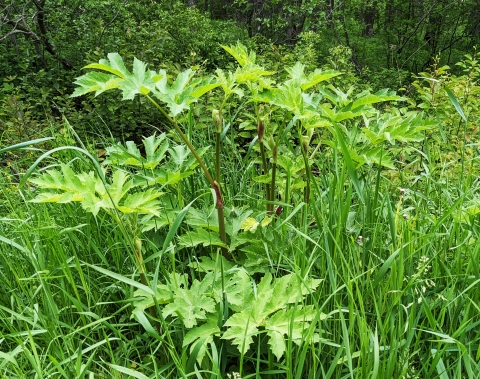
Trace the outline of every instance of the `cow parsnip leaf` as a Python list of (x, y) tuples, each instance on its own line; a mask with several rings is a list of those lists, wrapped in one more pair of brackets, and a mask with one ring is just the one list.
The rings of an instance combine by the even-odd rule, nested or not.
[[(284, 334), (298, 343), (302, 342), (302, 338), (307, 338), (304, 332), (310, 327), (310, 322), (318, 317), (322, 319), (327, 316), (318, 313), (312, 306), (294, 306), (288, 309), (289, 304), (296, 304), (300, 302), (320, 284), (321, 280), (311, 278), (302, 280), (293, 274), (274, 279), (271, 274), (267, 272), (258, 285), (252, 299), (247, 293), (254, 290), (248, 286), (246, 281), (242, 283), (237, 281), (240, 277), (229, 279), (238, 286), (243, 287), (243, 292), (239, 290), (242, 298), (231, 297), (238, 303), (234, 306), (239, 312), (230, 317), (225, 324), (227, 329), (222, 338), (232, 340), (232, 344), (236, 345), (241, 352), (245, 352), (253, 341), (252, 337), (258, 332), (260, 327), (264, 327), (267, 331), (270, 346), (278, 359), (284, 354), (285, 350)], [(228, 288), (226, 294), (232, 289)], [(243, 305), (241, 303), (243, 298)]]
[(221, 255), (219, 256), (214, 255), (213, 258), (215, 259), (205, 256), (199, 258), (199, 261), (195, 261), (188, 264), (188, 266), (194, 268), (200, 272), (211, 273), (216, 273), (221, 271), (221, 265), (223, 265), (223, 270), (228, 271), (235, 266), (234, 264)]
[(189, 109), (191, 104), (197, 101), (201, 96), (220, 85), (217, 83), (212, 83), (212, 78), (199, 79), (190, 82), (194, 75), (194, 70), (189, 69), (180, 73), (170, 86), (166, 76), (162, 78), (155, 83), (156, 88), (153, 92), (154, 96), (166, 104), (170, 110), (171, 115), (175, 117), (182, 112)]
[(225, 325), (227, 329), (223, 335), (222, 339), (232, 340), (232, 344), (236, 345), (241, 354), (243, 354), (249, 350), (250, 346), (253, 342), (253, 336), (258, 333), (258, 326), (253, 319), (249, 311), (242, 311), (242, 312), (233, 314), (226, 322)]
[(197, 362), (201, 363), (206, 353), (207, 348), (209, 344), (213, 342), (213, 337), (221, 333), (220, 329), (218, 326), (218, 317), (215, 315), (207, 315), (207, 321), (205, 324), (195, 327), (188, 331), (184, 338), (182, 346), (184, 347), (190, 345), (190, 353), (192, 353), (200, 342), (201, 345), (197, 355)]
[(157, 137), (155, 134), (147, 138), (142, 139), (145, 150), (146, 157), (143, 157), (140, 151), (133, 141), (127, 141), (125, 146), (119, 144), (108, 147), (107, 146), (106, 153), (108, 157), (105, 161), (105, 164), (127, 165), (135, 167), (140, 167), (147, 170), (155, 169), (165, 158), (165, 155), (169, 147), (169, 144), (165, 133), (164, 133)]
[(122, 91), (124, 100), (132, 100), (136, 94), (148, 95), (151, 91), (155, 90), (155, 80), (159, 80), (160, 75), (153, 71), (147, 71), (146, 64), (134, 57), (133, 70), (133, 74), (126, 68), (122, 58), (118, 53), (112, 53), (108, 54), (108, 60), (102, 59), (97, 63), (92, 63), (83, 68), (101, 70), (109, 73), (110, 75), (102, 73), (96, 73), (90, 72), (78, 78), (74, 83), (79, 86), (72, 95), (72, 97), (79, 96), (89, 92), (93, 92), (97, 95), (107, 90), (117, 88)]
[[(318, 313), (313, 306), (291, 308), (287, 311), (278, 311), (266, 321), (265, 327), (269, 338), (268, 343), (271, 347), (272, 351), (279, 361), (285, 351), (286, 344), (285, 341), (284, 336), (286, 336), (291, 340), (298, 345), (302, 343), (310, 343), (309, 339), (305, 332), (310, 326), (310, 322), (318, 316)], [(326, 315), (320, 315), (320, 319), (325, 319)]]
[(341, 74), (340, 72), (332, 70), (323, 71), (318, 69), (311, 73), (307, 76), (304, 71), (305, 67), (301, 62), (297, 62), (293, 67), (286, 68), (286, 70), (289, 74), (289, 81), (296, 83), (296, 85), (300, 87), (302, 91), (304, 91), (310, 88), (323, 81), (328, 80)]
[(239, 42), (234, 46), (227, 46), (221, 45), (223, 49), (227, 51), (231, 55), (232, 55), (239, 64), (242, 67), (248, 64), (255, 64), (256, 58), (256, 53), (253, 51), (248, 52), (248, 49), (244, 45)]
[[(140, 311), (142, 312), (151, 307), (155, 305), (155, 302), (152, 295), (146, 291), (142, 289), (137, 289), (134, 293), (134, 300), (133, 305), (136, 307), (132, 313), (132, 317), (136, 312)], [(163, 284), (159, 284), (155, 293), (155, 299), (158, 304), (168, 304), (171, 299), (171, 291), (167, 286)]]
[[(245, 308), (246, 304), (250, 304), (254, 299), (253, 286), (252, 279), (245, 269), (240, 269), (235, 271), (233, 275), (224, 283), (225, 292), (229, 306), (233, 311), (239, 312)], [(222, 290), (221, 281), (217, 281), (218, 286), (216, 287), (219, 302), (222, 298)]]
[(222, 242), (218, 234), (219, 233), (213, 233), (209, 231), (202, 228), (198, 228), (193, 231), (189, 231), (179, 237), (179, 242), (182, 247), (194, 247), (198, 245), (207, 246), (212, 246), (227, 247), (223, 241)]
[(298, 116), (302, 115), (304, 104), (302, 93), (301, 89), (296, 82), (292, 81), (293, 82), (287, 82), (272, 91), (272, 98), (271, 103), (289, 111)]
[(100, 59), (98, 63), (93, 63), (86, 66), (83, 68), (87, 68), (98, 69), (104, 71), (110, 72), (112, 74), (124, 79), (130, 74), (126, 68), (123, 61), (122, 57), (117, 53), (109, 53), (107, 56), (109, 60)]
[(90, 72), (78, 78), (74, 83), (78, 85), (71, 97), (75, 97), (83, 95), (91, 92), (95, 92), (95, 97), (102, 93), (108, 90), (120, 88), (119, 82), (123, 80), (122, 79), (114, 75), (98, 72)]
[(236, 79), (236, 75), (230, 71), (228, 73), (228, 78), (222, 69), (216, 69), (216, 81), (220, 86), (223, 90), (226, 96), (228, 96), (232, 94), (236, 94), (241, 99), (244, 95), (244, 91), (240, 88), (238, 86)]
[(152, 214), (158, 217), (160, 216), (160, 201), (157, 199), (164, 194), (152, 188), (145, 191), (132, 194), (128, 194), (125, 198), (122, 205), (117, 206), (120, 211), (125, 214), (134, 213), (148, 214)]
[(84, 209), (96, 216), (101, 208), (106, 210), (116, 208), (121, 212), (125, 214), (131, 213), (160, 215), (159, 210), (160, 203), (158, 199), (163, 193), (150, 189), (144, 192), (129, 193), (135, 185), (129, 175), (121, 170), (114, 171), (111, 179), (111, 183), (105, 185), (100, 178), (96, 176), (93, 172), (76, 174), (68, 165), (62, 164), (59, 170), (48, 170), (40, 176), (29, 180), (42, 189), (49, 189), (57, 192), (40, 192), (31, 202), (54, 202), (58, 203), (79, 202)]
[(175, 298), (173, 302), (169, 304), (164, 308), (162, 313), (164, 318), (174, 315), (178, 316), (183, 322), (186, 328), (191, 328), (197, 325), (198, 322), (206, 320), (206, 313), (215, 313), (215, 301), (211, 298), (203, 296), (195, 290), (195, 282), (190, 289), (181, 288), (175, 291)]

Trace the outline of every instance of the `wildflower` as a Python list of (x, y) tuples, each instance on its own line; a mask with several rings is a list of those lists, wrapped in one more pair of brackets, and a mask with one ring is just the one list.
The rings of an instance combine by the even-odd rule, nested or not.
[(357, 243), (361, 246), (363, 246), (363, 236), (359, 235), (357, 241)]
[(446, 300), (448, 299), (441, 294), (437, 294), (437, 297), (442, 300), (444, 301), (448, 301)]

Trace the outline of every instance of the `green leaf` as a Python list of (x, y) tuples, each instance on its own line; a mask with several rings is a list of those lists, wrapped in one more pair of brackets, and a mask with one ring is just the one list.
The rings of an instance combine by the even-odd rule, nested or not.
[[(132, 313), (132, 318), (135, 313), (139, 312), (143, 312), (147, 309), (155, 305), (155, 302), (153, 297), (152, 292), (148, 292), (143, 289), (137, 289), (134, 293), (133, 305), (135, 307)], [(172, 291), (167, 286), (163, 284), (158, 284), (155, 293), (155, 297), (157, 304), (168, 304), (171, 300), (172, 295)]]
[[(285, 352), (285, 343), (284, 336), (289, 336), (287, 337), (297, 344), (311, 342), (305, 339), (305, 332), (310, 326), (310, 322), (316, 318), (318, 314), (312, 305), (305, 307), (290, 308), (287, 312), (280, 311), (276, 313), (266, 321), (265, 328), (269, 337), (269, 341), (268, 342), (272, 350), (278, 361)], [(327, 318), (324, 314), (322, 317)]]
[(90, 69), (96, 69), (108, 72), (109, 74), (94, 72), (88, 73), (78, 78), (74, 83), (79, 86), (72, 95), (72, 97), (79, 96), (89, 92), (93, 92), (97, 95), (107, 90), (117, 88), (122, 91), (124, 100), (130, 100), (134, 98), (136, 94), (148, 95), (150, 92), (155, 90), (155, 83), (153, 79), (163, 76), (151, 71), (146, 71), (146, 64), (134, 57), (133, 74), (127, 70), (121, 57), (118, 53), (110, 53), (107, 60), (102, 59), (97, 63), (90, 64), (84, 67)]
[(271, 88), (272, 81), (264, 76), (270, 76), (275, 73), (271, 71), (266, 71), (263, 67), (253, 64), (249, 64), (241, 68), (238, 68), (235, 73), (235, 78), (236, 82), (240, 84), (247, 83), (258, 83), (262, 89), (267, 89)]
[(120, 211), (125, 214), (134, 213), (148, 214), (152, 214), (156, 216), (160, 216), (159, 209), (160, 201), (156, 199), (164, 194), (152, 188), (145, 191), (127, 195), (122, 205), (117, 206)]
[(207, 209), (203, 209), (199, 210), (191, 207), (187, 215), (186, 222), (189, 226), (199, 228), (207, 229), (216, 232), (219, 230), (218, 223), (218, 213)]
[(294, 82), (289, 82), (282, 85), (276, 89), (272, 91), (273, 97), (271, 103), (292, 112), (296, 115), (300, 115), (303, 110), (303, 100), (301, 88)]
[(234, 46), (227, 46), (221, 45), (223, 49), (227, 51), (231, 55), (232, 55), (239, 64), (242, 67), (248, 64), (254, 64), (256, 59), (256, 55), (253, 51), (249, 53), (247, 49), (244, 45), (239, 42)]
[(133, 370), (129, 368), (124, 367), (112, 364), (108, 364), (109, 366), (115, 370), (124, 374), (126, 374), (134, 378), (141, 379), (149, 379), (149, 377), (145, 375), (140, 372)]
[(235, 73), (228, 71), (228, 78), (225, 74), (223, 70), (217, 68), (216, 73), (216, 80), (217, 84), (221, 86), (226, 96), (233, 94), (236, 94), (240, 98), (244, 96), (244, 91), (238, 87), (238, 85), (236, 81), (236, 77)]
[(218, 233), (213, 233), (204, 229), (199, 228), (194, 231), (190, 231), (179, 237), (179, 242), (182, 247), (194, 247), (198, 245), (208, 246), (212, 246), (227, 247), (221, 240)]
[(465, 122), (467, 122), (467, 119), (464, 113), (453, 92), (445, 85), (445, 90), (450, 100), (454, 106), (458, 113)]
[(129, 285), (138, 289), (142, 290), (148, 294), (149, 294), (153, 295), (154, 293), (152, 289), (134, 280), (119, 274), (103, 268), (98, 266), (85, 263), (85, 264), (99, 272), (112, 278)]
[(100, 58), (99, 63), (93, 63), (86, 66), (83, 68), (88, 68), (97, 69), (109, 72), (123, 79), (130, 74), (126, 68), (123, 61), (122, 57), (117, 53), (109, 53), (107, 56), (109, 60), (101, 59)]
[(222, 260), (223, 267), (225, 271), (227, 271), (234, 267), (234, 264), (221, 255), (218, 256), (214, 255), (215, 260), (209, 257), (203, 256), (205, 257), (200, 257), (200, 261), (192, 262), (187, 265), (194, 268), (200, 272), (213, 273), (220, 272), (220, 260)]
[[(230, 277), (228, 281), (225, 282), (225, 291), (227, 298), (229, 306), (233, 311), (239, 312), (244, 309), (246, 305), (250, 304), (254, 299), (253, 286), (251, 278), (245, 269), (240, 269), (235, 271), (234, 275)], [(222, 293), (221, 282), (219, 282), (219, 293), (218, 291), (219, 299), (217, 300), (221, 301), (222, 297)]]
[(253, 342), (253, 338), (252, 337), (258, 333), (258, 328), (256, 324), (252, 318), (250, 312), (246, 311), (241, 311), (243, 312), (233, 314), (226, 322), (224, 326), (228, 327), (227, 331), (223, 334), (222, 339), (232, 340), (232, 344), (237, 346), (241, 354), (245, 353)]
[(106, 153), (109, 157), (105, 160), (105, 164), (111, 164), (126, 165), (143, 168), (149, 170), (154, 169), (165, 159), (165, 155), (169, 147), (169, 144), (165, 133), (164, 133), (157, 137), (156, 138), (155, 134), (147, 138), (144, 138), (143, 141), (146, 157), (143, 157), (139, 149), (138, 149), (133, 141), (126, 141), (126, 147), (120, 144), (107, 147)]
[(185, 289), (181, 288), (175, 291), (175, 298), (173, 302), (169, 304), (164, 308), (162, 313), (165, 318), (172, 315), (178, 315), (183, 322), (186, 328), (192, 328), (200, 321), (206, 320), (206, 313), (211, 313), (215, 312), (215, 301), (211, 298), (204, 296), (197, 290), (200, 284), (198, 281), (194, 281), (191, 289)]
[(316, 69), (313, 73), (310, 74), (306, 80), (301, 86), (302, 90), (305, 90), (314, 86), (319, 83), (323, 81), (325, 81), (337, 76), (341, 75), (341, 72), (339, 72), (332, 70), (321, 71), (320, 69)]
[(200, 365), (206, 353), (207, 346), (213, 342), (213, 336), (220, 334), (221, 332), (218, 326), (218, 320), (216, 315), (208, 315), (207, 322), (204, 324), (193, 328), (185, 335), (182, 346), (185, 347), (191, 344), (190, 351), (191, 354), (200, 342), (201, 346), (197, 356), (197, 361)]
[(341, 73), (333, 70), (324, 71), (317, 69), (313, 72), (308, 75), (308, 78), (304, 72), (305, 67), (301, 62), (297, 62), (294, 66), (286, 69), (291, 79), (289, 81), (294, 82), (298, 86), (304, 91), (310, 88), (323, 81), (328, 80), (336, 76), (341, 75)]
[(77, 97), (85, 94), (91, 92), (95, 92), (95, 97), (104, 92), (108, 90), (115, 89), (120, 87), (119, 82), (123, 80), (116, 76), (104, 73), (98, 72), (90, 72), (78, 78), (74, 83), (80, 86), (76, 88), (71, 97)]
[(136, 186), (127, 173), (121, 170), (115, 170), (113, 173), (111, 183), (106, 185), (106, 189), (102, 180), (95, 176), (93, 172), (76, 174), (68, 165), (62, 164), (60, 167), (62, 171), (54, 170), (48, 170), (39, 177), (30, 179), (31, 182), (38, 185), (41, 189), (52, 189), (56, 192), (41, 192), (30, 202), (54, 202), (59, 203), (80, 202), (83, 208), (96, 216), (100, 209), (109, 209), (116, 208), (121, 212), (125, 214), (133, 213), (144, 214), (151, 214), (159, 216), (159, 208), (160, 202), (156, 199), (163, 194), (151, 188), (144, 192), (129, 194), (129, 191)]
[(115, 170), (112, 176), (112, 182), (109, 187), (109, 192), (112, 200), (114, 204), (114, 206), (118, 206), (121, 200), (128, 192), (133, 186), (133, 182), (129, 178), (128, 174), (121, 170)]

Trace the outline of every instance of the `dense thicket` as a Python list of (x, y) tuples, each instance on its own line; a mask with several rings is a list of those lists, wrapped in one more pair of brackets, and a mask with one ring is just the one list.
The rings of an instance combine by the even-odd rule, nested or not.
[(138, 139), (156, 116), (140, 108), (138, 103), (123, 104), (121, 109), (113, 101), (71, 100), (72, 82), (86, 63), (115, 50), (128, 60), (135, 56), (146, 61), (154, 68), (171, 67), (178, 69), (195, 66), (204, 70), (225, 67), (226, 59), (220, 52), (220, 44), (229, 44), (240, 40), (263, 56), (268, 65), (278, 69), (298, 59), (311, 68), (327, 65), (348, 71), (375, 89), (386, 87), (397, 88), (407, 85), (411, 78), (410, 72), (425, 71), (433, 62), (434, 57), (439, 56), (441, 65), (459, 61), (465, 53), (472, 52), (480, 37), (480, 0), (451, 1), (441, 0), (410, 1), (354, 0), (268, 1), (258, 0), (160, 1), (148, 0), (134, 1), (124, 0), (90, 1), (0, 0), (0, 75), (3, 79), (0, 95), (3, 106), (2, 130), (6, 130), (5, 123), (21, 116), (22, 130), (10, 131), (31, 136), (48, 125), (44, 120), (64, 114), (75, 123), (78, 130), (106, 133), (108, 129), (117, 137)]

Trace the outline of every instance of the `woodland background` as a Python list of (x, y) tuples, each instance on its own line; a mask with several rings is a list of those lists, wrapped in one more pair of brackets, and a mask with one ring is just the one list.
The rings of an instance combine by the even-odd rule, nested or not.
[(120, 138), (139, 138), (155, 116), (138, 107), (138, 103), (116, 104), (107, 100), (91, 101), (73, 100), (68, 97), (73, 90), (73, 79), (78, 76), (83, 66), (115, 50), (128, 60), (137, 57), (155, 67), (171, 67), (179, 69), (194, 66), (211, 73), (217, 67), (227, 67), (232, 61), (222, 53), (221, 44), (228, 45), (240, 41), (259, 55), (269, 69), (280, 69), (299, 59), (310, 68), (326, 66), (348, 72), (352, 79), (376, 90), (381, 88), (406, 89), (407, 94), (412, 92), (413, 73), (424, 72), (439, 57), (439, 66), (450, 65), (454, 74), (462, 70), (454, 65), (467, 53), (472, 54), (480, 38), (480, 0), (433, 0), (389, 1), (373, 0), (249, 1), (245, 0), (165, 1), (144, 0), (136, 1), (84, 1), (12, 0), (0, 2), (0, 76), (3, 81), (0, 91), (4, 115), (2, 123), (5, 129), (5, 116), (15, 119), (21, 115), (20, 129), (9, 132), (31, 136), (44, 127), (50, 117), (57, 118), (63, 114), (75, 124), (77, 129), (102, 133), (106, 132), (102, 119), (109, 119), (111, 133)]

